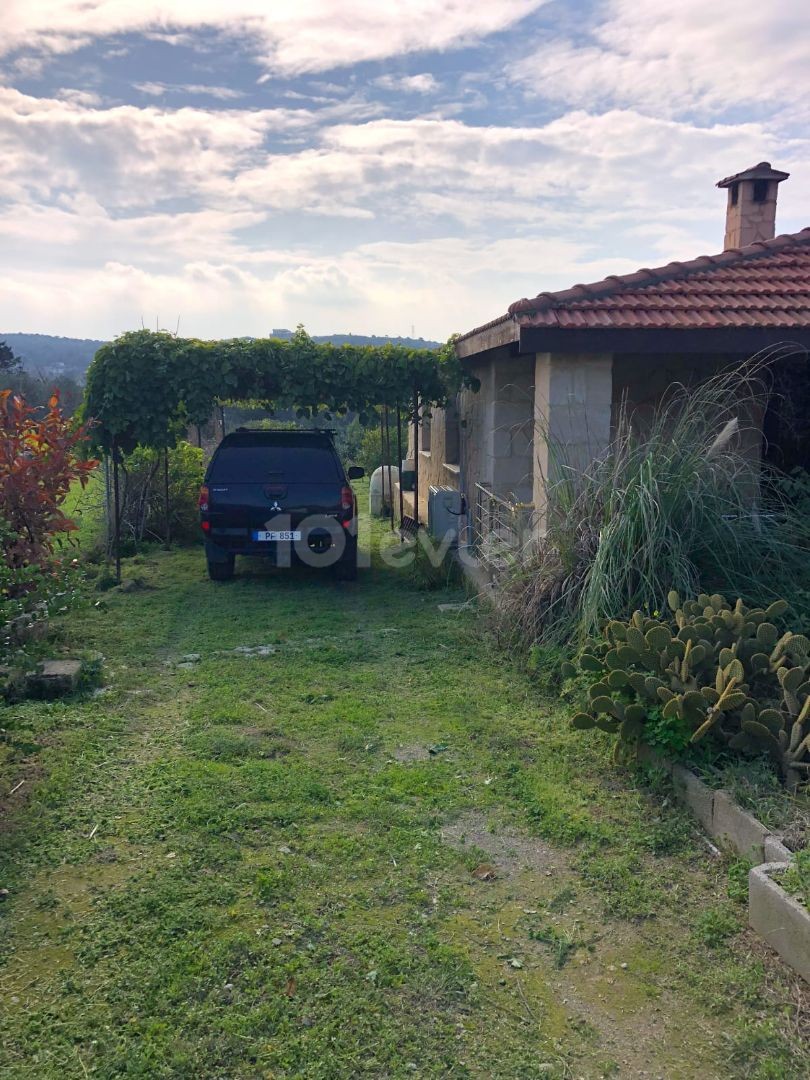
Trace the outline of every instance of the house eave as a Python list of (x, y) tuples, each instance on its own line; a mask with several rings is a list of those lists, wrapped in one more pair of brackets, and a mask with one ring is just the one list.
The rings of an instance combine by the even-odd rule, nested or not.
[(519, 337), (519, 326), (512, 318), (498, 320), (481, 328), (459, 339), (456, 343), (456, 354), (461, 359), (466, 359), (491, 350), (518, 343)]
[(751, 355), (777, 345), (794, 344), (801, 348), (810, 350), (810, 327), (733, 327), (709, 328), (582, 328), (539, 327), (522, 325), (519, 329), (519, 353), (553, 352), (560, 353), (587, 353), (620, 352), (640, 354), (742, 354)]

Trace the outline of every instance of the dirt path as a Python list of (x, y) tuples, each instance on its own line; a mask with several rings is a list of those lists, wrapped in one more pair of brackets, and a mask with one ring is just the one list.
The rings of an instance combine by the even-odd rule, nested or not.
[(61, 705), (21, 705), (2, 714), (14, 748), (6, 791), (31, 763), (37, 767), (2, 836), (2, 957), (0, 1017), (1, 1076), (190, 1078), (503, 1077), (787, 1078), (804, 1074), (799, 988), (745, 930), (741, 866), (710, 858), (688, 818), (608, 763), (608, 745), (570, 730), (565, 713), (486, 645), (472, 611), (439, 611), (455, 595), (416, 591), (403, 574), (376, 566), (355, 585), (337, 586), (303, 574), (288, 579), (256, 566), (222, 589), (204, 581), (198, 552), (143, 558), (127, 567), (147, 588), (103, 594), (100, 605), (69, 615), (69, 636), (105, 653), (105, 692)]

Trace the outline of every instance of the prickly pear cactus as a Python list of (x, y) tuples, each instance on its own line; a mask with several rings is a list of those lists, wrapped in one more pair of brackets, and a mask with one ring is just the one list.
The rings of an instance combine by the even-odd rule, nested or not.
[[(810, 640), (802, 634), (780, 632), (777, 625), (788, 609), (787, 601), (777, 600), (767, 608), (749, 608), (739, 599), (732, 607), (720, 594), (702, 594), (684, 602), (674, 590), (668, 596), (669, 612), (651, 618), (638, 610), (627, 623), (615, 619), (605, 626), (604, 639), (579, 656), (578, 669), (590, 680), (589, 705), (571, 721), (579, 731), (599, 727), (635, 747), (645, 740), (645, 726), (653, 715), (672, 724), (687, 725), (693, 744), (707, 738), (746, 754), (769, 753), (779, 764), (790, 789), (810, 780)], [(569, 663), (563, 673), (567, 678), (578, 670)]]

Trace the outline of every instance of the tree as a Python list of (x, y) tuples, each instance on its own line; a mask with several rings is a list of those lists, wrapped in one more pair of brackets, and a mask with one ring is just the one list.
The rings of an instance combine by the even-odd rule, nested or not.
[(5, 342), (0, 341), (0, 373), (8, 373), (20, 371), (20, 360)]

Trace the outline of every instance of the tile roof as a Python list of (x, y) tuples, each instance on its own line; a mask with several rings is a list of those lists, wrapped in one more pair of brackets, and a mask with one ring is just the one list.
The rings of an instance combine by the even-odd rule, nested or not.
[(682, 263), (674, 262), (656, 269), (645, 269), (556, 292), (514, 302), (505, 315), (463, 336), (468, 337), (510, 319), (522, 326), (582, 329), (700, 329), (734, 327), (755, 327), (810, 328), (810, 227), (800, 232)]

